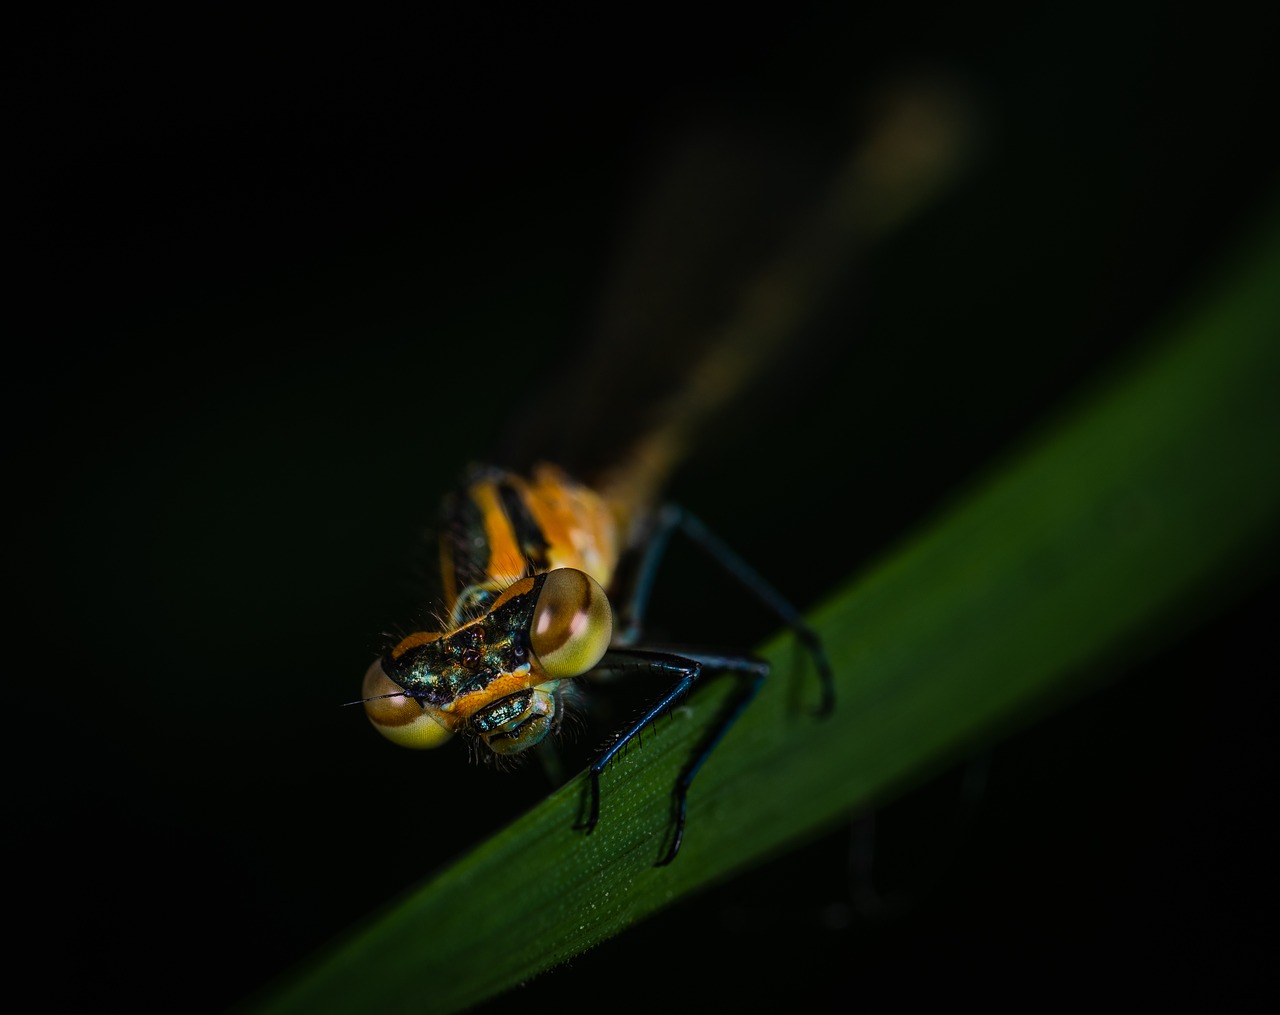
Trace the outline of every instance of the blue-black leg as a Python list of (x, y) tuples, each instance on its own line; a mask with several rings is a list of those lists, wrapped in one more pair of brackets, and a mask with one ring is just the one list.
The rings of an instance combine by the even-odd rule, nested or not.
[(760, 660), (744, 658), (735, 661), (735, 668), (717, 667), (722, 672), (732, 672), (742, 677), (736, 692), (729, 700), (712, 728), (678, 778), (674, 792), (675, 818), (671, 844), (666, 854), (656, 865), (665, 866), (675, 859), (682, 843), (687, 806), (687, 793), (697, 773), (728, 730), (758, 693), (769, 670), (768, 664)]
[(614, 757), (647, 726), (686, 697), (704, 672), (733, 674), (747, 678), (732, 698), (677, 779), (673, 796), (675, 816), (672, 843), (657, 866), (669, 864), (675, 857), (682, 843), (687, 806), (687, 793), (697, 773), (729, 728), (755, 696), (769, 670), (769, 664), (757, 658), (703, 653), (678, 653), (641, 649), (614, 649), (607, 652), (598, 669), (608, 672), (644, 670), (677, 676), (675, 684), (594, 760), (589, 768), (590, 802), (588, 816), (582, 826), (589, 834), (598, 823), (600, 808), (600, 775)]
[(792, 630), (814, 660), (821, 686), (821, 699), (817, 712), (824, 717), (834, 708), (834, 681), (831, 668), (821, 641), (796, 608), (758, 572), (692, 514), (677, 505), (666, 505), (658, 512), (638, 567), (636, 580), (622, 612), (623, 623), (618, 638), (619, 643), (629, 645), (638, 641), (659, 564), (673, 532), (679, 530), (736, 579)]

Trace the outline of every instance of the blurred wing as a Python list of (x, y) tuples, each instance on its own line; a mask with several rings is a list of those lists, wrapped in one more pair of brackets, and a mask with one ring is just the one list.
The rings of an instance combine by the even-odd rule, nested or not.
[(875, 237), (920, 206), (965, 163), (973, 133), (970, 114), (954, 85), (916, 82), (891, 87), (861, 118), (802, 126), (751, 124), (724, 117), (684, 125), (669, 132), (645, 195), (636, 202), (616, 262), (615, 280), (602, 297), (596, 329), (571, 370), (549, 388), (546, 418), (532, 428), (525, 419), (509, 448), (516, 465), (545, 456), (632, 503), (647, 503), (713, 426), (720, 432), (733, 405), (761, 392), (776, 362), (803, 362), (796, 353), (813, 335), (810, 325), (826, 304), (848, 296), (856, 284), (858, 257)]

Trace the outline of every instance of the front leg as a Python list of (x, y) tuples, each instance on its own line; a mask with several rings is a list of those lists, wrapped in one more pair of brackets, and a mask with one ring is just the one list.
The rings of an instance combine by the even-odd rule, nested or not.
[(633, 645), (638, 641), (659, 565), (674, 531), (680, 531), (737, 580), (792, 630), (814, 660), (821, 687), (821, 698), (817, 713), (821, 716), (829, 715), (833, 709), (835, 695), (833, 674), (823, 646), (815, 631), (805, 622), (798, 609), (769, 583), (761, 574), (687, 510), (669, 503), (658, 511), (644, 547), (633, 586), (621, 612), (622, 623), (614, 639), (620, 645)]
[(599, 669), (616, 672), (639, 669), (677, 675), (676, 683), (594, 760), (589, 768), (590, 802), (588, 816), (583, 826), (589, 835), (598, 822), (600, 810), (600, 775), (615, 756), (661, 714), (671, 709), (688, 695), (703, 673), (727, 673), (745, 678), (679, 775), (673, 791), (674, 825), (671, 845), (656, 866), (666, 866), (676, 857), (682, 843), (687, 810), (687, 793), (697, 773), (728, 730), (755, 696), (769, 671), (769, 663), (751, 656), (733, 656), (705, 653), (677, 653), (638, 649), (609, 650)]

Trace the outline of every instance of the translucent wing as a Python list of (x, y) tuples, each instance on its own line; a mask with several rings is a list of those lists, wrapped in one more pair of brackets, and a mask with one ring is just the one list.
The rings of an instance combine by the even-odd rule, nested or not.
[(694, 447), (707, 448), (709, 435), (740, 432), (746, 415), (739, 407), (768, 398), (780, 363), (793, 372), (805, 368), (796, 347), (814, 339), (816, 314), (856, 290), (858, 256), (882, 229), (914, 210), (966, 157), (973, 131), (967, 105), (950, 83), (914, 82), (895, 85), (860, 115), (797, 125), (744, 120), (741, 116), (705, 116), (669, 128), (651, 147), (660, 153), (637, 173), (651, 181), (634, 206), (615, 259), (614, 280), (603, 295), (595, 327), (571, 372), (550, 381), (546, 419), (531, 427), (525, 419), (507, 443), (508, 459), (518, 466), (545, 454), (594, 484), (603, 469), (641, 501), (652, 496)]

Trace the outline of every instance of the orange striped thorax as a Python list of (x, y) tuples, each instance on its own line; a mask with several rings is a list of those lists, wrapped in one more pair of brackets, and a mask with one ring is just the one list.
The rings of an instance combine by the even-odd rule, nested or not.
[(563, 715), (564, 682), (595, 667), (612, 640), (612, 613), (604, 588), (612, 579), (622, 550), (619, 535), (624, 518), (601, 495), (573, 481), (553, 466), (539, 465), (527, 477), (491, 467), (475, 469), (461, 492), (445, 500), (440, 548), (448, 629), (416, 632), (404, 637), (366, 672), (364, 693), (369, 719), (388, 738), (407, 747), (435, 747), (461, 732), (476, 734), (498, 755), (513, 754), (533, 746), (555, 729)]
[(595, 491), (575, 481), (556, 466), (540, 462), (527, 477), (496, 467), (476, 467), (462, 490), (445, 500), (440, 551), (445, 601), (452, 622), (459, 623), (484, 611), (503, 590), (521, 578), (562, 567), (584, 571), (606, 590), (611, 584), (624, 546), (620, 532), (624, 521), (621, 510)]

